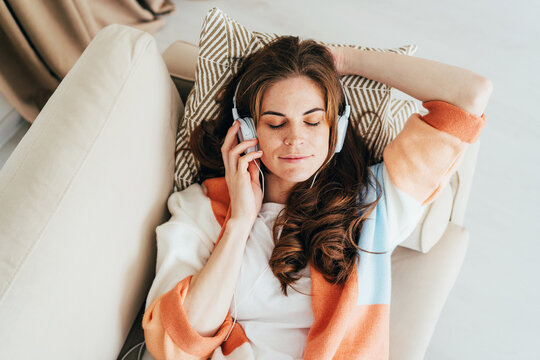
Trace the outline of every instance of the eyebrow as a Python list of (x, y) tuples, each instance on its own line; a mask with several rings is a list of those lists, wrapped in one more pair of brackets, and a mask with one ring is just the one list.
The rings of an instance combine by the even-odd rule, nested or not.
[[(285, 117), (285, 115), (281, 113), (273, 111), (265, 111), (261, 116), (269, 114), (270, 115), (275, 115)], [(324, 111), (324, 109), (320, 108), (314, 108), (312, 109), (307, 111), (302, 115), (307, 115), (316, 111)]]

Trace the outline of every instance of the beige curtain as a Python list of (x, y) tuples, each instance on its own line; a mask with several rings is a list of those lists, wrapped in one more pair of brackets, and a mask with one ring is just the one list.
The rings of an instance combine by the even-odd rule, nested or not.
[(21, 116), (32, 123), (61, 80), (71, 68), (95, 35), (104, 27), (113, 23), (128, 25), (151, 33), (165, 24), (158, 16), (173, 12), (176, 6), (167, 0), (0, 0), (0, 91)]

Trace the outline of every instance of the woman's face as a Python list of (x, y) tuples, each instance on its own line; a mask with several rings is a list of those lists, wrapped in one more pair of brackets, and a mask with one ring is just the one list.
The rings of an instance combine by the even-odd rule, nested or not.
[(322, 90), (313, 80), (306, 76), (295, 76), (277, 82), (265, 91), (262, 99), (261, 112), (257, 126), (257, 133), (259, 141), (259, 147), (264, 152), (261, 159), (270, 172), (266, 180), (278, 182), (280, 188), (289, 189), (296, 183), (307, 180), (320, 168), (326, 158), (329, 148), (329, 125), (326, 119), (324, 94)]

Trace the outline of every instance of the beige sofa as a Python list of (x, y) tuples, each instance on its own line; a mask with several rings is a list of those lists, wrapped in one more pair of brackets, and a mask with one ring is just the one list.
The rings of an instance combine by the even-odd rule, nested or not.
[[(183, 102), (193, 81), (197, 51), (195, 46), (181, 42), (175, 43), (161, 56), (151, 35), (126, 26), (110, 25), (98, 34), (57, 89), (0, 172), (0, 317), (0, 359), (116, 359), (142, 340), (140, 321), (145, 299), (154, 275), (156, 226), (168, 220), (166, 201), (173, 187), (174, 145), (177, 122), (183, 112)], [(439, 199), (431, 206), (411, 237), (392, 254), (393, 280), (390, 347), (392, 359), (422, 359), (442, 308), (458, 274), (467, 246), (469, 232), (462, 226), (479, 143), (470, 147), (458, 171)], [(126, 358), (136, 358), (136, 350)]]

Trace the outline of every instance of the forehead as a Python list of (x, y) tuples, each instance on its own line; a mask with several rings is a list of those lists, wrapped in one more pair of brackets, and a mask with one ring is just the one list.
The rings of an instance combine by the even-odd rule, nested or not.
[(306, 76), (300, 75), (281, 80), (271, 85), (263, 94), (262, 99), (261, 110), (279, 110), (272, 107), (287, 108), (293, 108), (309, 106), (325, 108), (325, 98), (323, 90), (320, 85), (310, 78)]

